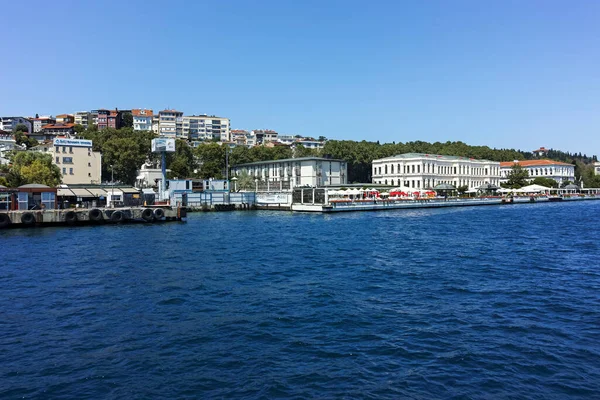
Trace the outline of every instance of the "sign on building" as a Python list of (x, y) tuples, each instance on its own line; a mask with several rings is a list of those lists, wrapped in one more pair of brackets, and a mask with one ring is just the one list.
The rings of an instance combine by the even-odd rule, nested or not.
[(175, 152), (175, 139), (167, 138), (155, 138), (152, 141), (151, 149), (152, 147), (152, 152)]
[(64, 146), (85, 147), (92, 147), (92, 141), (90, 140), (76, 139), (56, 138), (53, 142), (54, 146)]

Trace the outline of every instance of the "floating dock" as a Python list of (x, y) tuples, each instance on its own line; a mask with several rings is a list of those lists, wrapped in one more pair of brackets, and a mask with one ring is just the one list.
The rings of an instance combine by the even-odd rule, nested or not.
[(80, 209), (76, 208), (66, 209), (36, 210), (17, 210), (0, 212), (0, 229), (15, 227), (21, 228), (28, 227), (57, 226), (93, 225), (102, 224), (137, 223), (154, 223), (174, 221), (185, 221), (187, 214), (186, 209), (181, 207), (126, 207), (122, 208), (102, 208)]
[(310, 212), (329, 213), (359, 211), (373, 211), (403, 209), (434, 208), (483, 206), (510, 204), (517, 204), (559, 201), (567, 201), (600, 200), (600, 195), (589, 195), (585, 196), (556, 197), (540, 196), (523, 196), (511, 198), (492, 197), (447, 199), (442, 198), (422, 199), (392, 200), (379, 200), (337, 201), (333, 200), (326, 204), (307, 204), (295, 203), (291, 205), (292, 211), (299, 212)]

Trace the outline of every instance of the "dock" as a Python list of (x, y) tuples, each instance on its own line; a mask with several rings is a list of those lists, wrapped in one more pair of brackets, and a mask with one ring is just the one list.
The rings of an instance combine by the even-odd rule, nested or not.
[(85, 208), (22, 210), (0, 211), (0, 229), (57, 226), (96, 225), (105, 224), (146, 223), (146, 224), (177, 221), (185, 221), (187, 216), (187, 209), (180, 207), (162, 207), (155, 206), (151, 207), (96, 208)]

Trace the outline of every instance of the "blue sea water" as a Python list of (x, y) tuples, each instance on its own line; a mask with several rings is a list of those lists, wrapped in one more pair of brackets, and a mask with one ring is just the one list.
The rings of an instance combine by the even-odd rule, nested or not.
[(37, 229), (0, 231), (0, 398), (98, 399), (199, 398), (248, 399), (274, 398), (421, 399), (537, 399), (600, 398), (600, 202), (563, 203), (320, 215), (277, 212), (193, 213), (187, 223)]

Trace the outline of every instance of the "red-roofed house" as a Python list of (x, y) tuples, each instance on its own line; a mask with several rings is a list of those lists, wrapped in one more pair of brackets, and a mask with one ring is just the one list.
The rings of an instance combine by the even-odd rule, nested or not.
[(74, 123), (70, 123), (62, 124), (57, 123), (55, 124), (48, 124), (43, 126), (40, 132), (35, 133), (31, 134), (31, 137), (39, 141), (49, 140), (53, 140), (55, 137), (60, 136), (69, 137), (74, 135)]
[(134, 130), (139, 131), (151, 131), (152, 129), (153, 109), (132, 109), (133, 125)]

